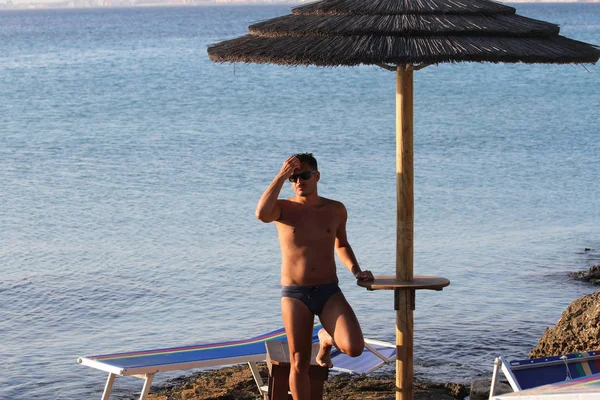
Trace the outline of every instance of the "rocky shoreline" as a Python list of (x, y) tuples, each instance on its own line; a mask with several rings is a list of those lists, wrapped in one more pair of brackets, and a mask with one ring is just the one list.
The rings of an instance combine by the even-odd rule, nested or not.
[[(248, 367), (243, 365), (239, 365), (211, 371), (204, 371), (172, 380), (162, 386), (153, 389), (148, 399), (153, 400), (262, 400)], [(388, 374), (364, 376), (354, 376), (347, 374), (331, 374), (324, 387), (324, 400), (395, 400), (395, 376)], [(463, 399), (469, 395), (469, 387), (461, 384), (444, 384), (428, 382), (415, 382), (414, 400), (446, 400)], [(259, 368), (264, 381), (268, 381), (266, 365), (259, 363)]]
[(559, 355), (577, 352), (583, 352), (596, 350), (600, 349), (600, 291), (598, 291), (578, 299), (571, 303), (563, 313), (560, 319), (554, 327), (546, 329), (542, 337), (535, 348), (530, 352), (529, 357), (534, 358)]
[(600, 264), (592, 266), (587, 270), (583, 271), (573, 272), (568, 275), (573, 279), (588, 282), (596, 286), (600, 286)]

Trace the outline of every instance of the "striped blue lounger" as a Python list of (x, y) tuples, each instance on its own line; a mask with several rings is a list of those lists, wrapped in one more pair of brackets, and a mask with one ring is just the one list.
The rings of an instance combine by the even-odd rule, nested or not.
[[(274, 340), (287, 340), (284, 328), (282, 328), (250, 339), (188, 346), (81, 357), (76, 362), (110, 373), (101, 400), (108, 400), (110, 396), (116, 375), (125, 376), (134, 376), (145, 380), (140, 397), (140, 400), (146, 399), (155, 374), (159, 372), (211, 367), (244, 363), (248, 363), (261, 394), (266, 393), (267, 389), (260, 376), (256, 363), (266, 359), (265, 341)], [(361, 373), (369, 373), (388, 363), (395, 361), (396, 350), (394, 345), (383, 342), (365, 339), (365, 348), (362, 356), (355, 358), (351, 358), (333, 348), (332, 359), (335, 365), (334, 369), (346, 372)], [(317, 333), (322, 326), (317, 323), (313, 329), (313, 343), (318, 341)]]
[(494, 400), (598, 400), (600, 397), (600, 373), (591, 375), (541, 386), (512, 393), (500, 396), (494, 397)]
[(492, 385), (490, 391), (490, 399), (494, 398), (495, 392), (499, 379), (499, 372), (502, 371), (514, 391), (520, 391), (558, 382), (589, 376), (600, 373), (600, 351), (592, 351), (590, 352), (574, 353), (560, 356), (546, 357), (531, 359), (508, 361), (502, 357), (496, 358), (493, 372)]

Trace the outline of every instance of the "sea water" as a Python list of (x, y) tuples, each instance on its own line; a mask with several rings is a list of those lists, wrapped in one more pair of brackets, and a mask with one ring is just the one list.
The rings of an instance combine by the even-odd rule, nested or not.
[[(253, 212), (258, 199), (290, 153), (314, 152), (321, 170), (319, 194), (342, 201), (349, 211), (348, 236), (362, 267), (384, 276), (395, 272), (395, 75), (378, 67), (324, 68), (211, 63), (206, 54), (207, 45), (244, 34), (250, 23), (290, 13), (290, 5), (157, 8), (5, 11), (0, 16), (0, 399), (99, 399), (106, 374), (76, 364), (78, 356), (247, 338), (282, 326), (279, 311), (279, 251), (274, 225), (257, 222)], [(443, 292), (419, 291), (415, 301), (415, 376), (438, 381), (467, 382), (476, 375), (490, 375), (495, 355), (524, 358), (571, 301), (596, 289), (568, 279), (567, 274), (600, 263), (600, 140), (599, 136), (600, 76), (598, 66), (460, 64), (427, 67), (415, 74), (415, 275), (440, 275), (453, 281)], [(368, 292), (356, 286), (353, 276), (339, 265), (340, 285), (357, 313), (367, 337), (394, 342), (395, 317), (392, 292)], [(562, 35), (600, 45), (600, 4), (516, 4), (519, 14), (560, 24)], [(131, 398), (142, 384), (138, 379), (116, 379), (114, 398)], [(157, 384), (173, 374), (158, 375)], [(293, 194), (286, 185), (281, 196)]]

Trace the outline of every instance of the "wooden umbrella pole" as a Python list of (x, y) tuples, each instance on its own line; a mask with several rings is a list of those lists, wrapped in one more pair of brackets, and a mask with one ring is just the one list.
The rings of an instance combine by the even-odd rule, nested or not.
[[(398, 65), (396, 71), (396, 167), (397, 189), (397, 234), (396, 257), (396, 276), (398, 280), (409, 281), (413, 280), (413, 234), (414, 230), (413, 153), (413, 70), (409, 67)], [(396, 365), (396, 400), (413, 400), (413, 315), (415, 290), (395, 289), (396, 331), (397, 358)]]

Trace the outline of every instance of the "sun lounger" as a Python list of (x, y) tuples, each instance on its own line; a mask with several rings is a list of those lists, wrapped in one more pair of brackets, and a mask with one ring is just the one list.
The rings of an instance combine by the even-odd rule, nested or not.
[[(145, 380), (139, 400), (146, 399), (155, 374), (161, 372), (221, 366), (235, 364), (248, 363), (259, 391), (263, 394), (267, 393), (267, 388), (260, 376), (256, 363), (266, 359), (265, 341), (278, 340), (286, 341), (285, 330), (282, 328), (250, 339), (226, 342), (121, 353), (82, 357), (76, 361), (81, 364), (110, 373), (101, 400), (109, 400), (114, 380), (117, 375), (124, 376), (134, 376)], [(332, 359), (336, 369), (346, 372), (361, 373), (369, 373), (382, 366), (395, 360), (395, 346), (387, 343), (365, 339), (365, 348), (362, 356), (353, 359), (338, 351), (334, 348), (332, 352)], [(313, 342), (318, 341), (317, 333), (322, 326), (316, 323), (313, 330)]]
[(490, 400), (495, 398), (495, 391), (499, 381), (499, 372), (502, 372), (515, 392), (538, 387), (544, 385), (566, 381), (595, 374), (600, 373), (600, 351), (591, 351), (591, 352), (567, 354), (568, 355), (509, 361), (501, 357), (496, 358), (493, 372), (492, 383), (490, 391)]
[(596, 374), (565, 381), (554, 383), (499, 396), (494, 396), (492, 400), (585, 400), (596, 400), (600, 399), (600, 374)]

